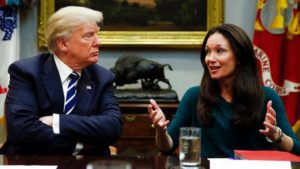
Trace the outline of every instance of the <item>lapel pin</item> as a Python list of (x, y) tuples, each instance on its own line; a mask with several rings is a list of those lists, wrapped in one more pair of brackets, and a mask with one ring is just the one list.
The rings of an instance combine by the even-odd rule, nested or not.
[(87, 86), (86, 87), (87, 90), (91, 90), (93, 88), (89, 85)]

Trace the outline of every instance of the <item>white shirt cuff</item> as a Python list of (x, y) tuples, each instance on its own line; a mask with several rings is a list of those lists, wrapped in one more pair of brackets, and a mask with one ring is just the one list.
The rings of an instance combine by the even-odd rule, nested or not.
[(83, 144), (81, 142), (77, 142), (75, 149), (73, 153), (73, 155), (77, 155), (80, 151), (81, 150), (83, 149)]
[(53, 132), (56, 134), (60, 134), (59, 118), (59, 114), (53, 114), (53, 123), (52, 126), (53, 124), (52, 128), (53, 126)]

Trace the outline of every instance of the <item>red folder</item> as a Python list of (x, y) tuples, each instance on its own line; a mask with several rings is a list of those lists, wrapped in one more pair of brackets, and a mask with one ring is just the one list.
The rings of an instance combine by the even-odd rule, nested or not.
[(291, 153), (283, 151), (267, 150), (234, 150), (235, 157), (238, 159), (257, 160), (270, 160), (283, 161), (300, 162), (300, 156), (295, 155)]

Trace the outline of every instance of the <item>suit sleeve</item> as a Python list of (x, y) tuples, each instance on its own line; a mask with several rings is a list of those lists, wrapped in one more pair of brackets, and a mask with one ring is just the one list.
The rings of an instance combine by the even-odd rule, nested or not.
[(72, 152), (76, 143), (74, 139), (68, 138), (58, 135), (54, 134), (52, 128), (39, 121), (40, 114), (43, 114), (43, 112), (39, 112), (39, 105), (37, 97), (37, 92), (41, 92), (35, 85), (34, 80), (36, 80), (31, 74), (23, 70), (15, 64), (12, 64), (9, 68), (10, 80), (9, 89), (5, 103), (5, 113), (7, 121), (8, 138), (13, 144), (26, 150), (27, 149), (29, 150), (38, 149), (38, 151), (47, 153), (48, 151), (52, 151), (63, 149)]
[(99, 82), (97, 89), (94, 96), (96, 104), (92, 102), (89, 110), (92, 112), (83, 112), (83, 114), (90, 114), (88, 115), (71, 114), (67, 115), (60, 115), (60, 134), (66, 136), (72, 135), (76, 136), (78, 141), (90, 144), (99, 145), (110, 145), (118, 140), (122, 132), (123, 126), (121, 118), (121, 113), (118, 104), (117, 100), (114, 94), (114, 90), (112, 85), (113, 81), (113, 77), (111, 74), (108, 79), (103, 79), (102, 82)]

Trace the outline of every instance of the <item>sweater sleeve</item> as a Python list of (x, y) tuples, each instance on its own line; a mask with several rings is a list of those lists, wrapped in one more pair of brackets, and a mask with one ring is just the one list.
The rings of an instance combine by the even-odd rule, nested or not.
[(171, 136), (173, 143), (173, 147), (170, 152), (173, 152), (178, 147), (179, 143), (179, 129), (180, 127), (184, 127), (193, 126), (193, 120), (196, 116), (196, 111), (197, 103), (199, 92), (199, 86), (195, 86), (197, 87), (192, 87), (187, 90), (182, 98), (178, 107), (175, 115), (167, 129), (168, 134)]

